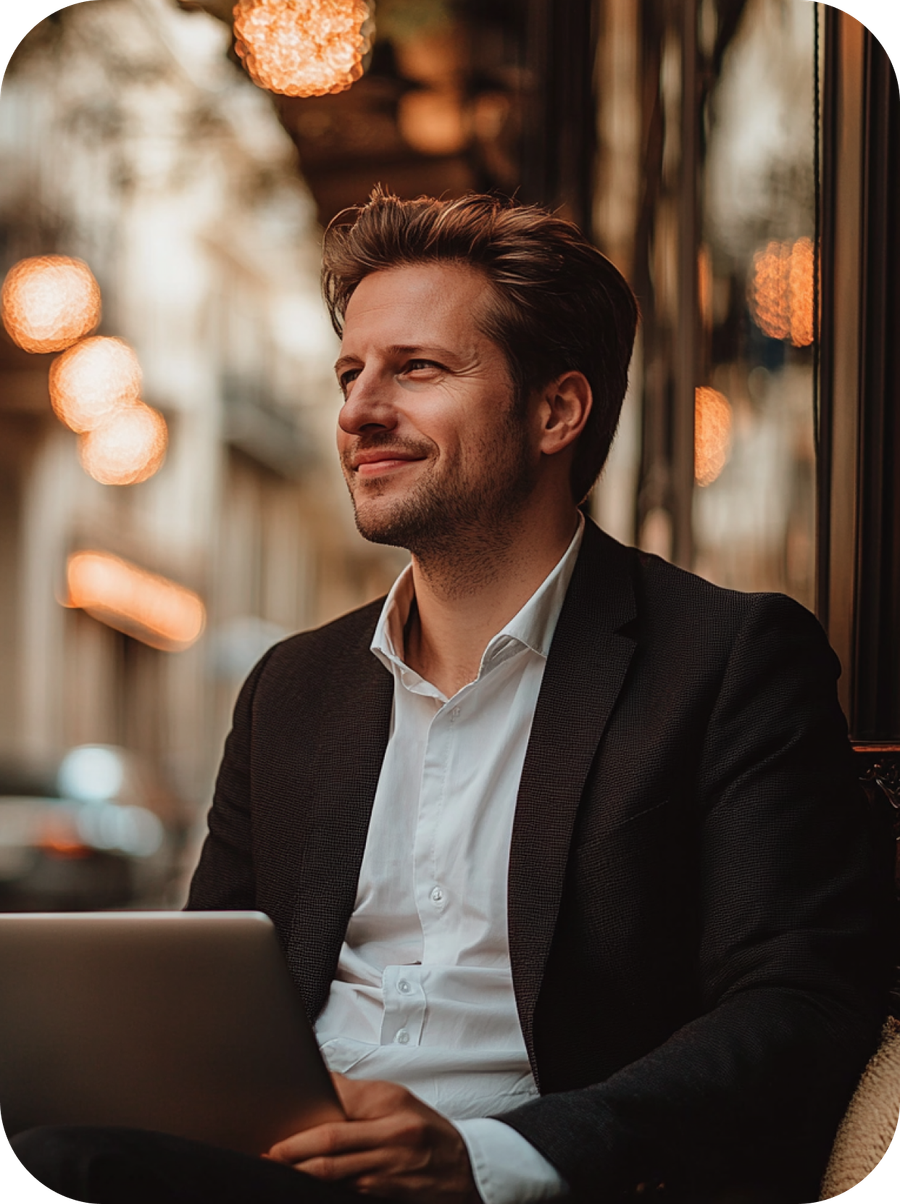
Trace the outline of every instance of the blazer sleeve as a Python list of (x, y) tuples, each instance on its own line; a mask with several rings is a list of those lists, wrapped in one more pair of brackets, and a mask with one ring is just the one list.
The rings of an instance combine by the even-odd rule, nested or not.
[(274, 649), (270, 649), (252, 671), (241, 689), (234, 711), (232, 728), (225, 742), (224, 754), (217, 777), (213, 803), (208, 816), (208, 832), (191, 884), (185, 910), (252, 910), (258, 907), (252, 847), (251, 795), (252, 791), (253, 715), (256, 689)]
[(698, 1014), (659, 1046), (596, 1085), (543, 1097), (499, 1118), (523, 1134), (569, 1181), (577, 1197), (592, 1201), (643, 1182), (681, 1184), (689, 1199), (708, 1199), (738, 1183), (744, 1194), (726, 1198), (800, 1203), (814, 1198), (833, 1135), (863, 1065), (874, 1047), (886, 1006), (892, 948), (892, 844), (871, 815), (858, 784), (835, 688), (839, 665), (814, 617), (786, 597), (756, 597), (733, 643), (699, 756), (693, 799), (702, 908), (696, 955)]

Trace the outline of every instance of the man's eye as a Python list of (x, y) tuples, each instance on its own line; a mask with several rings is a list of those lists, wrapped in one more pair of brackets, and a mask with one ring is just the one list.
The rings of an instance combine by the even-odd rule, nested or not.
[(407, 373), (425, 370), (439, 370), (441, 366), (434, 361), (423, 359), (414, 359), (407, 362), (404, 371)]
[(356, 368), (347, 370), (341, 373), (339, 377), (339, 383), (342, 390), (346, 392), (346, 390), (349, 385), (360, 374), (360, 369)]

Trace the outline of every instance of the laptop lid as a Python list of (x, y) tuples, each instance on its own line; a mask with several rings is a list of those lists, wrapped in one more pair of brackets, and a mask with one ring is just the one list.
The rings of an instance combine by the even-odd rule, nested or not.
[(0, 1117), (8, 1134), (47, 1124), (116, 1125), (162, 1131), (258, 1155), (284, 1136), (343, 1115), (270, 919), (259, 912), (110, 912), (0, 915)]

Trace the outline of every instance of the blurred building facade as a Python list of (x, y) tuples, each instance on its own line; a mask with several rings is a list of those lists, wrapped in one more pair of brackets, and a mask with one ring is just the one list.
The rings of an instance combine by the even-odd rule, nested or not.
[[(40, 24), (18, 51), (3, 84), (0, 102), (0, 270), (28, 256), (57, 253), (84, 258), (101, 284), (104, 333), (123, 337), (136, 349), (144, 373), (143, 399), (165, 414), (171, 436), (166, 463), (154, 478), (133, 487), (104, 486), (87, 477), (76, 459), (75, 436), (53, 417), (46, 392), (49, 356), (29, 355), (0, 338), (0, 697), (0, 759), (45, 766), (78, 743), (114, 743), (146, 757), (195, 816), (206, 801), (237, 685), (266, 646), (282, 635), (317, 623), (378, 593), (397, 570), (397, 555), (365, 544), (355, 532), (333, 448), (339, 397), (331, 369), (337, 343), (319, 300), (319, 227), (290, 142), (267, 98), (227, 58), (227, 30), (210, 17), (185, 14), (164, 0), (100, 0), (71, 7)], [(205, 635), (185, 652), (162, 652), (66, 605), (66, 557), (80, 549), (104, 550), (197, 591), (208, 609)]]

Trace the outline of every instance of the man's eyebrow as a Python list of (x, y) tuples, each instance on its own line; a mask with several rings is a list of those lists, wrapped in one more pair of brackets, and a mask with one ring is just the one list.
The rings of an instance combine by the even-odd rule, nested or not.
[(341, 356), (336, 361), (334, 365), (334, 372), (339, 378), (342, 369), (350, 365), (357, 365), (359, 362), (357, 358), (352, 356)]
[[(386, 348), (387, 355), (394, 357), (418, 357), (429, 358), (436, 355), (439, 359), (453, 360), (459, 358), (459, 353), (435, 344), (395, 344)], [(361, 361), (357, 356), (348, 355), (340, 357), (335, 361), (334, 370), (338, 376), (345, 367), (359, 365)]]
[(414, 357), (419, 356), (429, 357), (435, 355), (441, 358), (456, 358), (456, 353), (437, 344), (416, 344), (414, 345), (393, 345), (388, 348), (389, 353), (393, 355)]

